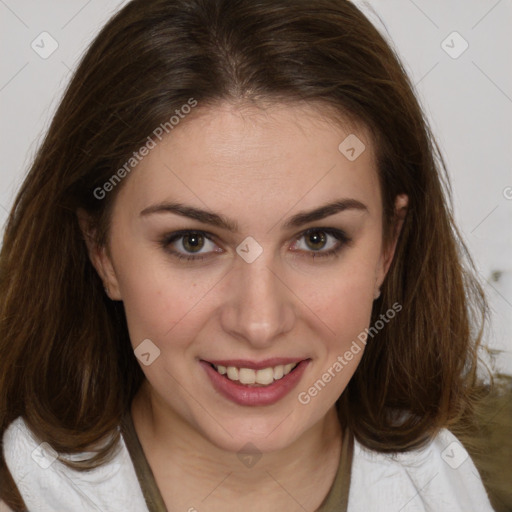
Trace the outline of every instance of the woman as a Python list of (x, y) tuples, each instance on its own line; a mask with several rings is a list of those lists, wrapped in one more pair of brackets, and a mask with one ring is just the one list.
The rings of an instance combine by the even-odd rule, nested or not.
[(340, 0), (305, 1), (135, 0), (126, 5), (100, 32), (77, 69), (10, 214), (0, 259), (1, 303), (1, 370), (2, 498), (12, 510), (280, 510), (427, 510), (493, 511), (475, 464), (453, 433), (474, 430), (473, 408), (483, 388), (476, 377), (479, 322), (486, 305), (446, 203), (442, 162), (408, 80), (394, 52), (355, 6)]

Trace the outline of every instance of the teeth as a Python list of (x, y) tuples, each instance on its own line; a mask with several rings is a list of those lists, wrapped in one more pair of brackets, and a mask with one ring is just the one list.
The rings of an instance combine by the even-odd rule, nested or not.
[(288, 364), (284, 366), (284, 373), (285, 375), (289, 373), (295, 365), (293, 364)]
[(274, 378), (274, 372), (273, 368), (269, 367), (270, 368), (261, 369), (256, 371), (255, 374), (255, 380), (258, 384), (267, 385), (271, 384), (273, 382)]
[(239, 372), (238, 368), (234, 367), (227, 367), (227, 375), (230, 380), (238, 380), (239, 378)]
[(280, 366), (276, 366), (273, 371), (273, 377), (276, 381), (277, 380), (281, 379), (284, 375), (284, 366), (282, 365), (278, 365)]
[(238, 372), (238, 380), (243, 384), (254, 384), (256, 381), (256, 372), (253, 370), (245, 368), (240, 368)]
[(222, 375), (227, 375), (227, 378), (233, 381), (238, 381), (243, 384), (257, 384), (265, 386), (272, 384), (275, 380), (279, 380), (292, 371), (296, 367), (298, 363), (291, 363), (286, 365), (280, 365), (257, 370), (246, 368), (239, 368), (231, 366), (226, 367), (221, 365), (217, 366), (214, 365), (215, 369)]

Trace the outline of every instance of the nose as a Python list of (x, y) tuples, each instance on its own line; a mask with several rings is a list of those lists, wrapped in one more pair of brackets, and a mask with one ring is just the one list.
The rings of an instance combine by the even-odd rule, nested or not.
[(230, 275), (227, 289), (230, 290), (229, 298), (224, 305), (221, 317), (222, 327), (225, 332), (256, 349), (264, 349), (272, 346), (276, 338), (285, 334), (293, 329), (296, 319), (296, 306), (293, 292), (287, 285), (282, 271), (271, 268), (271, 259), (264, 251), (254, 262), (248, 263), (240, 258)]

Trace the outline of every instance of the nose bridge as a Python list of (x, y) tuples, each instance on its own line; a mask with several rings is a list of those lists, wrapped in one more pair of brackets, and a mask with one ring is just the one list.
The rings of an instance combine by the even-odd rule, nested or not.
[(292, 328), (294, 320), (293, 296), (283, 282), (283, 278), (279, 275), (279, 271), (272, 269), (272, 256), (264, 250), (260, 256), (250, 263), (240, 258), (231, 276), (230, 289), (234, 291), (230, 296), (230, 301), (226, 306), (228, 311), (224, 317), (224, 329), (236, 337), (244, 339), (254, 345), (267, 346), (278, 336), (288, 331)]

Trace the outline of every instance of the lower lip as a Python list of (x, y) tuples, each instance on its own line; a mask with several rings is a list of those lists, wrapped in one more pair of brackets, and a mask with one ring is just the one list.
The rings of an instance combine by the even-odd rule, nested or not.
[(301, 378), (310, 360), (304, 360), (299, 363), (294, 370), (282, 378), (267, 386), (255, 387), (248, 385), (241, 384), (237, 381), (232, 381), (225, 376), (220, 374), (208, 363), (201, 360), (200, 363), (203, 367), (208, 375), (215, 389), (226, 398), (239, 405), (250, 406), (258, 406), (271, 405), (277, 402), (291, 392)]

